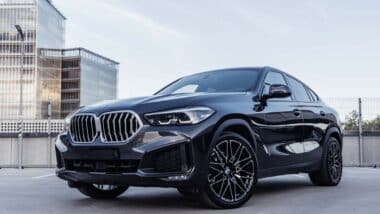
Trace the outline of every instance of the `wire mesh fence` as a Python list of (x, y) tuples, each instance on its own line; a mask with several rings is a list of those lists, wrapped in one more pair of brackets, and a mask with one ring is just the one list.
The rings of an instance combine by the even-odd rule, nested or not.
[(380, 98), (325, 98), (325, 102), (332, 107), (337, 110), (340, 115), (340, 120), (342, 121), (344, 134), (344, 147), (343, 158), (346, 166), (380, 166)]
[(346, 133), (351, 132), (359, 132), (360, 127), (364, 133), (380, 133), (380, 98), (325, 98), (324, 101), (332, 107), (338, 111), (341, 120), (343, 124), (344, 130)]

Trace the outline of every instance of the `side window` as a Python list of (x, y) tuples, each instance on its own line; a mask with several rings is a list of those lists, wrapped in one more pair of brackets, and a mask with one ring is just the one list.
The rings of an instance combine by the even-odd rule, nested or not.
[[(265, 94), (269, 93), (269, 87), (274, 84), (276, 84), (287, 85), (287, 84), (282, 74), (277, 72), (269, 72), (266, 76), (264, 82), (264, 89), (263, 93)], [(286, 97), (288, 98), (272, 99), (270, 100), (291, 100), (291, 97)]]
[(303, 84), (295, 79), (288, 76), (287, 77), (288, 81), (292, 90), (292, 92), (297, 101), (305, 102), (309, 102), (311, 101), (307, 92)]
[(308, 91), (310, 96), (314, 102), (318, 102), (319, 100), (318, 94), (317, 96), (316, 93), (310, 89), (308, 87)]

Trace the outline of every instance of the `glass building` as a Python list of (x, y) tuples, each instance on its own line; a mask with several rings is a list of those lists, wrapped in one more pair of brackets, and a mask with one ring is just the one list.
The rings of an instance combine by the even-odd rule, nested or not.
[[(0, 118), (5, 119), (13, 119), (18, 118), (20, 87), (21, 43), (20, 38), (15, 28), (16, 24), (20, 25), (25, 35), (25, 44), (24, 79), (23, 83), (24, 91), (23, 96), (24, 118), (28, 118), (33, 119), (42, 117), (41, 107), (45, 105), (46, 99), (50, 99), (54, 106), (59, 106), (59, 91), (53, 90), (48, 90), (48, 88), (58, 88), (60, 84), (60, 72), (44, 72), (44, 70), (39, 70), (37, 59), (37, 50), (44, 47), (55, 48), (64, 48), (65, 44), (65, 17), (47, 0), (0, 0)], [(47, 82), (52, 84), (45, 84)]]
[[(59, 107), (55, 107), (56, 113), (60, 112), (60, 117), (63, 118), (69, 113), (81, 106), (91, 104), (105, 100), (116, 99), (117, 93), (117, 87), (118, 67), (119, 63), (110, 59), (83, 48), (75, 48), (71, 49), (39, 49), (39, 62), (41, 62), (40, 70), (49, 70), (49, 73), (56, 73), (53, 71), (58, 70), (61, 74), (60, 101), (61, 105)], [(51, 84), (52, 88), (56, 84)], [(41, 111), (45, 112), (48, 110), (43, 110)], [(50, 90), (57, 90), (55, 89), (47, 89)]]
[(19, 110), (20, 86), (21, 40), (15, 28), (16, 24), (20, 25), (25, 35), (25, 50), (23, 91), (23, 118), (28, 119), (42, 119), (47, 118), (48, 110), (48, 104), (52, 103), (52, 118), (62, 118), (73, 110), (82, 105), (86, 105), (103, 100), (116, 98), (116, 85), (118, 70), (118, 63), (114, 61), (82, 48), (70, 49), (65, 49), (65, 18), (50, 0), (0, 0), (0, 119), (17, 119)]

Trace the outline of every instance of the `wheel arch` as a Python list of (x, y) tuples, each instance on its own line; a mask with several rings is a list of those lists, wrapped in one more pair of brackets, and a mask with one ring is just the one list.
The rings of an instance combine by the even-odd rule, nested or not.
[(257, 142), (255, 133), (251, 126), (249, 124), (249, 120), (245, 115), (233, 114), (234, 115), (230, 115), (226, 116), (220, 120), (217, 124), (215, 129), (213, 132), (212, 142), (214, 142), (218, 137), (222, 135), (223, 132), (228, 132), (228, 131), (236, 133), (240, 135), (250, 142), (254, 150), (257, 151)]
[(342, 133), (341, 132), (339, 128), (334, 126), (335, 127), (332, 127), (328, 128), (328, 129), (325, 136), (325, 140), (326, 140), (331, 137), (335, 137), (339, 142), (341, 147), (342, 147), (343, 139)]

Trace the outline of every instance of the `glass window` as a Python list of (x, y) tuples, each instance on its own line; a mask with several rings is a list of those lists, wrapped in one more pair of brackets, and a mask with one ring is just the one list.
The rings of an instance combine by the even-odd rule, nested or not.
[(283, 77), (283, 75), (277, 72), (269, 72), (266, 77), (265, 80), (265, 84), (271, 85), (276, 84), (286, 85), (286, 83)]
[[(287, 84), (282, 74), (278, 72), (269, 72), (266, 77), (264, 81), (264, 90), (263, 94), (267, 94), (269, 93), (269, 89), (271, 85), (276, 84), (287, 85)], [(269, 99), (272, 100), (291, 100), (291, 97), (287, 97), (285, 98), (281, 98)]]
[(180, 88), (174, 92), (172, 93), (175, 94), (188, 93), (192, 93), (196, 92), (196, 91), (198, 87), (198, 85), (187, 85), (185, 86), (181, 88)]
[(316, 96), (316, 92), (315, 94), (313, 90), (312, 92), (312, 90), (308, 88), (309, 89), (307, 89), (312, 100), (316, 102), (320, 100), (319, 99), (317, 95)]
[(292, 92), (297, 101), (306, 102), (310, 102), (310, 99), (308, 94), (303, 84), (295, 79), (288, 76), (288, 81), (292, 90)]
[(180, 89), (188, 87), (196, 89), (192, 91), (188, 91), (189, 93), (200, 92), (218, 93), (219, 92), (243, 92), (248, 91), (256, 87), (259, 77), (260, 73), (260, 69), (246, 69), (242, 70), (234, 69), (229, 70), (225, 70), (208, 72), (197, 74), (182, 78), (175, 82), (171, 84), (157, 93), (157, 95), (167, 95), (177, 93)]

